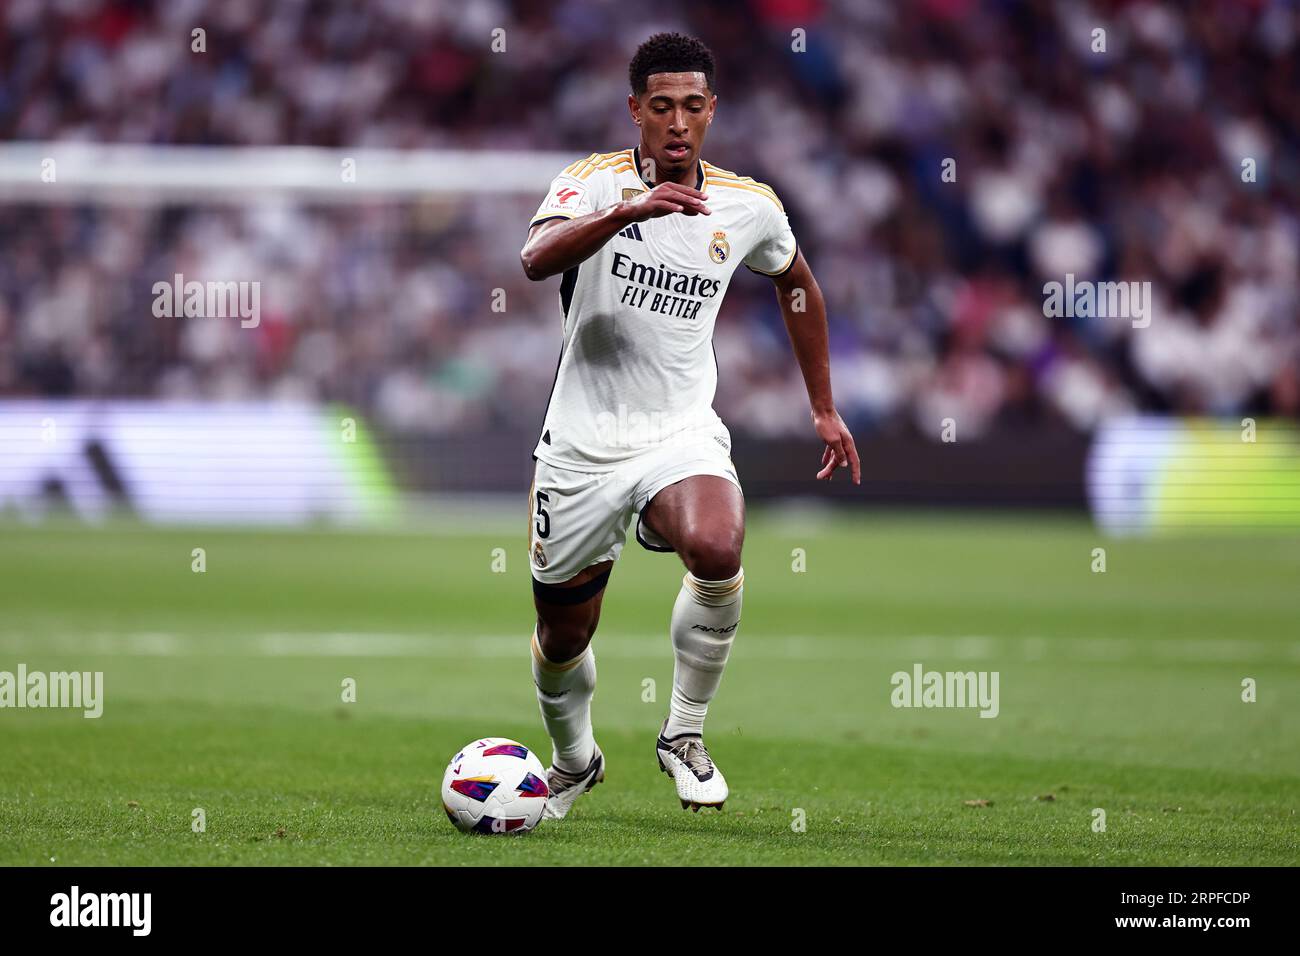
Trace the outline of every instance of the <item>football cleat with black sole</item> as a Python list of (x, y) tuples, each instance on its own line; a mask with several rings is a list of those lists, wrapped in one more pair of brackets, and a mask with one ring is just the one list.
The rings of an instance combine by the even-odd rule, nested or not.
[(604, 781), (605, 773), (603, 753), (596, 745), (593, 757), (586, 769), (579, 773), (570, 773), (552, 765), (547, 771), (547, 780), (550, 793), (543, 811), (543, 819), (564, 819), (578, 797), (592, 789), (596, 784)]
[(713, 807), (721, 811), (729, 793), (725, 779), (710, 756), (700, 734), (685, 734), (666, 739), (664, 734), (667, 724), (666, 719), (656, 742), (656, 754), (661, 770), (673, 778), (683, 809), (689, 808), (696, 813), (702, 807)]

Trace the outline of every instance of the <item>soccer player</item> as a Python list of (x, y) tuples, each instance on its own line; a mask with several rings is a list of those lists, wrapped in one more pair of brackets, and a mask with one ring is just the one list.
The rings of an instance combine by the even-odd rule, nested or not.
[(829, 480), (837, 467), (849, 467), (855, 484), (861, 479), (855, 443), (832, 401), (824, 301), (772, 188), (703, 161), (700, 151), (716, 110), (713, 55), (701, 41), (674, 33), (654, 35), (640, 46), (630, 64), (629, 112), (640, 133), (637, 147), (578, 159), (557, 176), (533, 220), (520, 259), (532, 281), (562, 274), (559, 297), (564, 319), (561, 355), (538, 442), (530, 501), (530, 556), (537, 621), (532, 640), (532, 669), (543, 719), (553, 746), (546, 817), (563, 818), (579, 796), (604, 779), (604, 757), (594, 738), (589, 708), (597, 678), (591, 643), (610, 573), (635, 514), (637, 542), (652, 551), (676, 551), (687, 569), (669, 622), (675, 665), (669, 712), (655, 744), (659, 766), (672, 777), (683, 807), (723, 806), (729, 787), (702, 741), (706, 711), (719, 686), (742, 613), (744, 501), (732, 461), (730, 433), (712, 408), (718, 371), (712, 348), (713, 324), (732, 273), (739, 263), (771, 278), (810, 400), (813, 429), (826, 446), (816, 478)]

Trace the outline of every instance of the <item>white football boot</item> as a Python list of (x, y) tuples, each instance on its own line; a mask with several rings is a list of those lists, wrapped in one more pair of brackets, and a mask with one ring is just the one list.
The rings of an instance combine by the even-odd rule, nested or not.
[(662, 771), (672, 777), (683, 809), (690, 807), (695, 813), (702, 807), (714, 807), (720, 811), (730, 793), (724, 777), (711, 758), (700, 735), (684, 734), (668, 739), (663, 735), (667, 725), (666, 718), (656, 744), (656, 753)]
[(574, 774), (552, 766), (547, 769), (547, 784), (550, 792), (543, 811), (543, 819), (563, 819), (572, 807), (577, 798), (605, 779), (603, 752), (596, 745), (593, 758), (584, 771)]

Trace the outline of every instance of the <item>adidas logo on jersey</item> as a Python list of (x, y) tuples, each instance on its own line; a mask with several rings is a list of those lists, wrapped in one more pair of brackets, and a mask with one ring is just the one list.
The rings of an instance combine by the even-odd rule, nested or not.
[(621, 237), (632, 239), (639, 241), (644, 241), (640, 231), (638, 223), (632, 223), (626, 228), (618, 233), (617, 235)]

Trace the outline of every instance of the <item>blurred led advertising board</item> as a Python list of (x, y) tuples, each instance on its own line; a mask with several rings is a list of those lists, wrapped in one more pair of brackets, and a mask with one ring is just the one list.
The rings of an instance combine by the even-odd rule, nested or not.
[(0, 511), (37, 517), (59, 507), (91, 520), (127, 513), (154, 522), (199, 523), (297, 523), (315, 520), (364, 521), (388, 513), (394, 496), (390, 479), (361, 421), (345, 409), (300, 402), (213, 402), (0, 400)]
[(1300, 431), (1294, 422), (1272, 419), (1186, 419), (1145, 416), (1113, 420), (1098, 429), (1086, 465), (1086, 485), (1094, 518), (1102, 529), (1120, 535), (1174, 530), (1300, 528)]

